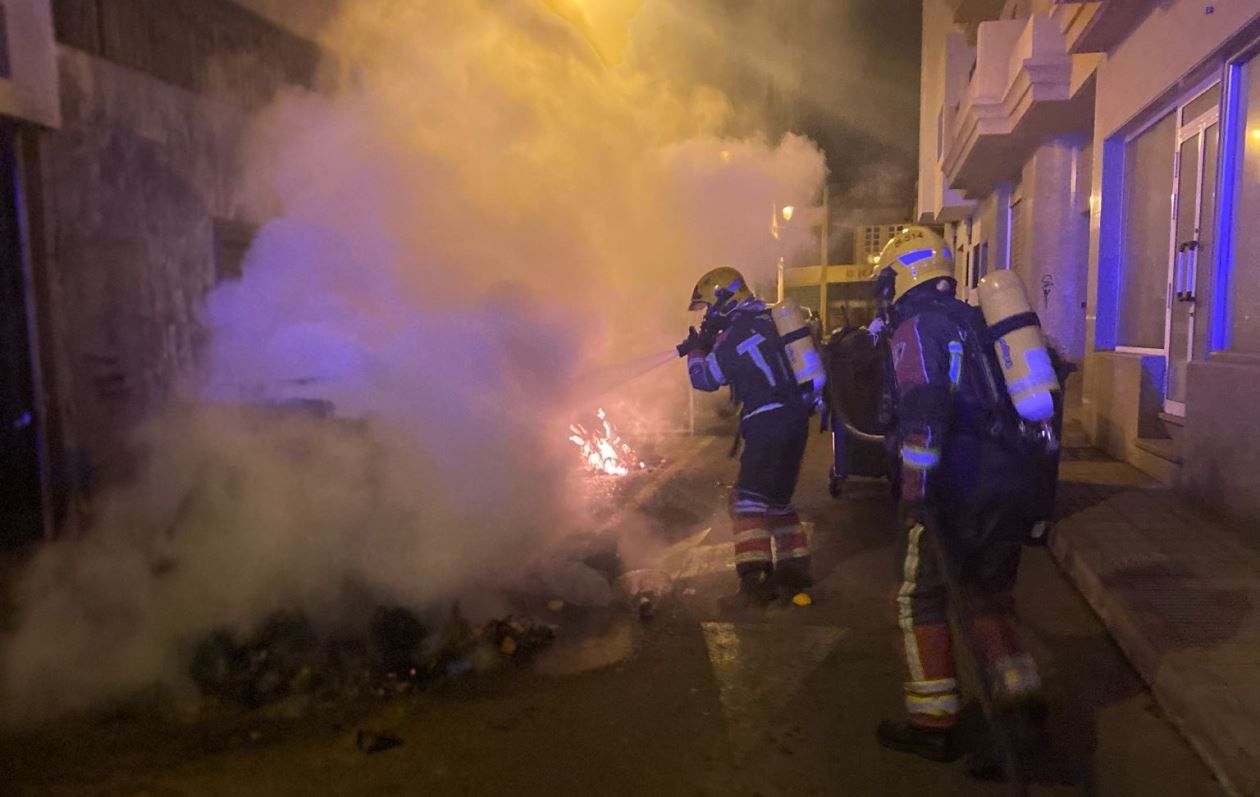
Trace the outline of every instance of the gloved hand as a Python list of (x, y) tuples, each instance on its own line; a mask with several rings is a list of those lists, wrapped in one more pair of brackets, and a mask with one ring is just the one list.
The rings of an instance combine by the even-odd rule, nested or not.
[(684, 357), (694, 351), (707, 354), (711, 351), (719, 331), (717, 323), (706, 318), (698, 331), (694, 326), (689, 328), (689, 333), (686, 339), (676, 347), (680, 357)]
[(689, 330), (689, 334), (676, 348), (680, 357), (685, 357), (694, 351), (704, 351), (703, 338), (693, 325)]

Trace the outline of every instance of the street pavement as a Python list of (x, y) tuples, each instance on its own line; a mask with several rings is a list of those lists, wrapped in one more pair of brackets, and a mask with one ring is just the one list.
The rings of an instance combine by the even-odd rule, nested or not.
[(1086, 448), (1068, 448), (1061, 474), (1059, 505), (1061, 517), (1053, 539), (1051, 552), (1101, 617), (1146, 683), (1151, 684), (1164, 710), (1209, 762), (1230, 794), (1260, 795), (1260, 576), (1260, 530), (1216, 518), (1177, 499), (1172, 492), (1125, 464), (1109, 460)]
[[(897, 537), (886, 483), (852, 481), (839, 501), (827, 496), (828, 437), (814, 435), (797, 497), (802, 515), (812, 523), (818, 602), (810, 608), (730, 609), (723, 600), (735, 587), (723, 497), (737, 466), (726, 457), (728, 438), (695, 445), (636, 499), (642, 509), (613, 517), (613, 525), (650, 559), (631, 563), (659, 567), (675, 576), (674, 589), (646, 623), (627, 607), (557, 613), (558, 642), (532, 669), (468, 677), (358, 712), (330, 710), (294, 716), (246, 715), (218, 723), (147, 719), (143, 713), (67, 722), (32, 733), (0, 737), (0, 793), (70, 795), (506, 794), (512, 795), (999, 795), (1003, 787), (969, 780), (960, 764), (937, 764), (883, 750), (873, 740), (876, 722), (899, 711), (901, 677), (892, 601), (898, 582)], [(1219, 795), (1222, 791), (1188, 743), (1173, 729), (1091, 610), (1043, 549), (1028, 549), (1018, 590), (1028, 643), (1042, 665), (1051, 710), (1052, 749), (1032, 794), (1149, 795)], [(354, 744), (359, 729), (396, 736), (403, 744), (385, 752), (365, 755)], [(964, 714), (969, 735), (978, 734), (979, 712), (973, 703)]]

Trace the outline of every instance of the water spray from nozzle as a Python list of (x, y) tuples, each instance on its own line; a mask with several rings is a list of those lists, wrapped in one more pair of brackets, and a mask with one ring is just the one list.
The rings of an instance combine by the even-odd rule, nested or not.
[(676, 359), (677, 351), (673, 346), (665, 351), (642, 356), (603, 368), (588, 380), (589, 386), (576, 397), (574, 403), (580, 405), (596, 404), (599, 399), (614, 391)]

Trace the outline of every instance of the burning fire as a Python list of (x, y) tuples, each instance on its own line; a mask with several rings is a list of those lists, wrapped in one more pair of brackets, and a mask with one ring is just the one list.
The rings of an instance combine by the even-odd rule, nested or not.
[(584, 465), (589, 470), (595, 473), (619, 476), (628, 475), (632, 470), (646, 468), (645, 463), (639, 459), (633, 448), (622, 440), (610, 424), (602, 407), (596, 413), (599, 423), (599, 427), (589, 431), (579, 423), (570, 425), (571, 434), (569, 439), (580, 448)]

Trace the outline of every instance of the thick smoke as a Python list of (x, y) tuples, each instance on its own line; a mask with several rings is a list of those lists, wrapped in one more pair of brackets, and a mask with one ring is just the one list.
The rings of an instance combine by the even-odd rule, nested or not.
[[(697, 0), (686, 3), (658, 3), (645, 6), (637, 22), (636, 45), (644, 49), (634, 63), (656, 74), (696, 74), (732, 99), (736, 128), (773, 134), (784, 131), (800, 131), (819, 143), (828, 156), (831, 205), (837, 218), (853, 212), (856, 225), (864, 222), (861, 210), (910, 207), (918, 155), (919, 63), (922, 4), (919, 0), (796, 0), (791, 3), (738, 0)], [(664, 46), (682, 39), (685, 46)]]
[[(722, 263), (738, 266), (759, 282), (771, 281), (777, 257), (814, 244), (807, 223), (769, 235), (775, 207), (814, 205), (825, 173), (821, 151), (804, 137), (731, 137), (733, 110), (725, 96), (680, 72), (666, 77), (635, 67), (648, 53), (625, 59), (638, 3), (624, 3), (620, 17), (589, 19), (573, 1), (353, 0), (323, 34), (330, 90), (286, 93), (258, 119), (249, 147), (259, 206), (280, 206), (281, 214), (263, 227), (237, 280), (210, 295), (205, 314), (214, 339), (209, 362), (183, 400), (146, 424), (138, 441), (147, 457), (135, 480), (102, 498), (90, 533), (42, 549), (18, 585), (19, 625), (3, 645), (3, 714), (21, 720), (83, 706), (157, 681), (178, 685), (191, 647), (215, 626), (247, 631), (273, 610), (298, 607), (327, 627), (353, 621), (362, 607), (384, 602), (420, 607), (455, 596), (474, 604), (546, 559), (548, 546), (581, 524), (571, 491), (576, 460), (562, 430), (623, 361), (666, 348), (686, 331), (682, 308), (697, 273)], [(286, 409), (296, 400), (335, 412), (335, 417)]]

